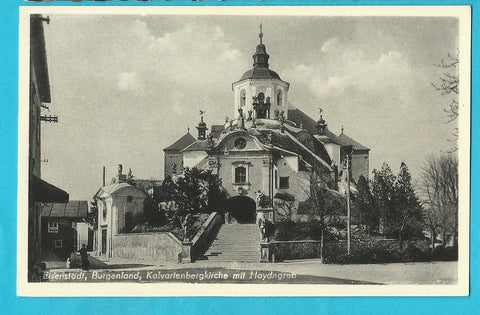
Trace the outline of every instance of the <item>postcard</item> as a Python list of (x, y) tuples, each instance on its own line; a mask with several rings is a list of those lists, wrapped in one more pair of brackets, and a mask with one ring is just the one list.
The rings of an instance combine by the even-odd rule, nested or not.
[(18, 219), (17, 293), (22, 296), (453, 296), (469, 294), (470, 82), (471, 11), (468, 6), (281, 7), (88, 7), (34, 6), (20, 8)]

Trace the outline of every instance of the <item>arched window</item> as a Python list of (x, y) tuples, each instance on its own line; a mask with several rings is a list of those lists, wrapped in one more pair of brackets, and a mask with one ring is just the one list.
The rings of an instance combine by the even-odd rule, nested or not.
[(277, 104), (278, 106), (282, 106), (283, 105), (282, 101), (283, 103), (283, 97), (281, 89), (279, 92), (278, 90), (277, 97)]
[(245, 106), (246, 102), (246, 94), (245, 90), (241, 90), (240, 93), (240, 104), (241, 108), (243, 106)]
[(240, 166), (235, 168), (235, 183), (240, 184), (246, 183), (246, 168), (242, 166)]

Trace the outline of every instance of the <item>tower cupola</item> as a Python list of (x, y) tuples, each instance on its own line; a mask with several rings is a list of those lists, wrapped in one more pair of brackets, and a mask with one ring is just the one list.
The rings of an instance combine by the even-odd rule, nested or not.
[(325, 120), (324, 120), (322, 115), (320, 115), (320, 118), (318, 122), (317, 123), (317, 130), (319, 135), (324, 135), (327, 128), (327, 125)]
[(206, 124), (203, 119), (203, 113), (201, 116), (201, 120), (196, 127), (198, 131), (198, 140), (205, 140), (206, 138), (206, 132), (208, 129)]
[(266, 52), (266, 48), (264, 44), (263, 43), (263, 39), (262, 24), (260, 24), (260, 34), (259, 32), (260, 43), (257, 45), (255, 54), (253, 56), (254, 62), (253, 67), (256, 68), (268, 68), (269, 66), (268, 62), (269, 56)]
[(272, 119), (274, 112), (284, 112), (286, 120), (288, 113), (288, 95), (289, 83), (282, 80), (278, 74), (269, 68), (269, 56), (266, 51), (266, 47), (263, 42), (263, 30), (262, 25), (260, 23), (259, 42), (253, 55), (253, 67), (244, 73), (240, 79), (232, 84), (232, 89), (234, 93), (234, 110), (233, 115), (237, 116), (238, 109), (242, 109), (243, 113), (250, 113), (250, 119)]

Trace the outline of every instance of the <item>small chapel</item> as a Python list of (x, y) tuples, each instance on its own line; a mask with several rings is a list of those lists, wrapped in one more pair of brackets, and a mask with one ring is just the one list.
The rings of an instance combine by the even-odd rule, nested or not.
[(226, 118), (223, 124), (211, 125), (209, 130), (202, 114), (196, 127), (197, 131), (195, 136), (188, 132), (172, 144), (164, 149), (165, 158), (164, 175), (174, 178), (182, 175), (184, 168), (195, 168), (213, 171), (221, 179), (223, 188), (229, 197), (226, 210), (232, 221), (240, 223), (255, 223), (260, 215), (268, 220), (275, 221), (273, 207), (259, 206), (259, 195), (266, 196), (272, 201), (277, 194), (288, 194), (295, 197), (296, 214), (293, 219), (301, 219), (304, 204), (308, 198), (305, 189), (309, 184), (308, 173), (314, 171), (328, 174), (333, 184), (330, 188), (342, 193), (346, 190), (346, 174), (345, 161), (349, 157), (351, 187), (355, 187), (356, 182), (360, 176), (369, 177), (369, 149), (345, 134), (344, 129), (338, 135), (329, 130), (326, 120), (320, 115), (318, 120), (313, 119), (292, 104), (288, 95), (290, 84), (269, 67), (269, 55), (263, 42), (263, 33), (260, 26), (259, 41), (253, 56), (253, 67), (242, 75), (239, 80), (232, 84), (233, 94), (232, 119)]

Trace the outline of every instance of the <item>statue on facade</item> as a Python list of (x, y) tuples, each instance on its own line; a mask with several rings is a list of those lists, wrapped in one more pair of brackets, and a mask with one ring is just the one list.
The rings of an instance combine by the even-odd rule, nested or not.
[(272, 146), (273, 140), (273, 135), (271, 131), (268, 133), (268, 145), (271, 146)]
[(279, 111), (280, 110), (276, 109), (274, 111), (274, 118), (275, 120), (279, 120)]
[(208, 147), (209, 149), (213, 149), (214, 145), (214, 142), (212, 133), (209, 133), (207, 137)]
[(237, 122), (237, 128), (240, 129), (245, 129), (245, 125), (243, 113), (243, 109), (241, 108), (239, 108), (238, 111), (239, 112), (239, 116)]

